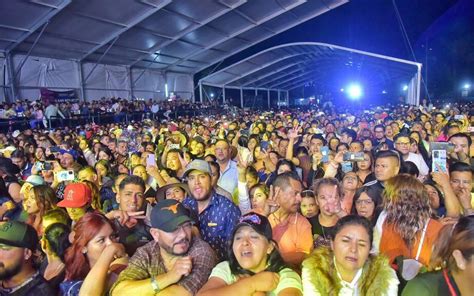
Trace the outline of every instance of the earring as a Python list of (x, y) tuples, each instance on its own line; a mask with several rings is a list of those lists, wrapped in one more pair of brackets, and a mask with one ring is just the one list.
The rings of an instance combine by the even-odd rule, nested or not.
[(83, 248), (82, 251), (83, 254), (86, 254), (87, 253), (87, 249), (85, 248)]

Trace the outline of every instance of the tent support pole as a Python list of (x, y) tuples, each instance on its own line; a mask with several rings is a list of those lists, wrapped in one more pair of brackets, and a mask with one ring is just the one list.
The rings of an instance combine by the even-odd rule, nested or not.
[(100, 57), (97, 61), (94, 66), (88, 74), (84, 80), (84, 82), (85, 84), (95, 70), (102, 60), (103, 58), (108, 52), (112, 47), (114, 44), (118, 39), (118, 37), (116, 37), (109, 45), (108, 47)]
[(11, 53), (7, 53), (6, 56), (6, 63), (9, 79), (9, 83), (10, 92), (8, 96), (6, 96), (6, 101), (9, 103), (15, 102), (17, 93), (16, 92), (16, 82), (15, 84), (16, 79), (14, 77), (14, 73), (13, 68), (14, 70), (13, 60), (13, 56)]
[(86, 102), (86, 97), (83, 73), (82, 69), (82, 65), (81, 61), (77, 61), (78, 72), (79, 76), (80, 88), (80, 94), (84, 102)]
[(15, 73), (13, 78), (16, 80), (16, 78), (24, 65), (30, 56), (32, 51), (35, 47), (37, 43), (41, 37), (49, 23), (49, 21), (47, 21), (43, 26), (43, 27), (33, 43), (25, 57), (24, 57)]

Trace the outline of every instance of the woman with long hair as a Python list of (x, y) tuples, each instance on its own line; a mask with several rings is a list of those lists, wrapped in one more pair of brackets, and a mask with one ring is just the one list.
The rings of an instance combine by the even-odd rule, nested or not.
[(370, 254), (373, 231), (369, 221), (361, 216), (350, 215), (342, 218), (335, 224), (330, 247), (317, 248), (302, 264), (302, 279), (304, 295), (398, 295), (398, 280), (395, 272), (391, 267), (386, 257), (382, 255), (374, 256)]
[(271, 295), (302, 295), (301, 282), (300, 278), (297, 273), (285, 266), (277, 248), (277, 244), (273, 241), (271, 225), (266, 217), (256, 213), (250, 212), (240, 218), (239, 223), (236, 227), (231, 238), (228, 256), (229, 260), (220, 263), (214, 267), (208, 281), (197, 294), (201, 296), (208, 295), (254, 295), (254, 293), (267, 293)]
[(458, 295), (472, 295), (474, 288), (474, 216), (471, 215), (460, 218), (456, 225), (446, 225), (440, 233), (434, 247), (429, 268), (436, 271), (425, 273), (419, 275), (408, 283), (403, 291), (402, 295), (407, 296), (415, 295), (419, 296)]
[(28, 216), (27, 223), (34, 227), (37, 232), (40, 236), (43, 232), (42, 225), (42, 220), (45, 213), (49, 210), (56, 208), (57, 198), (54, 190), (50, 186), (46, 185), (39, 185), (32, 187), (29, 191), (25, 192), (25, 197), (23, 201), (23, 209), (27, 212)]
[(357, 175), (363, 184), (365, 184), (374, 180), (375, 180), (374, 169), (374, 165), (375, 163), (373, 155), (370, 151), (364, 151), (364, 159), (363, 161), (359, 161), (355, 163), (355, 171)]
[(418, 261), (420, 266), (428, 266), (430, 261), (433, 244), (437, 237), (439, 232), (442, 227), (441, 223), (431, 218), (431, 209), (428, 194), (423, 184), (415, 178), (406, 174), (400, 174), (388, 180), (384, 183), (385, 189), (383, 193), (383, 210), (377, 222), (375, 230), (378, 235), (374, 241), (375, 249), (388, 256), (391, 262), (394, 262), (395, 258), (399, 257)]
[(66, 250), (65, 259), (66, 270), (65, 281), (60, 285), (62, 295), (78, 295), (80, 290), (82, 295), (102, 295), (108, 291), (117, 278), (119, 273), (125, 268), (128, 262), (123, 244), (117, 243), (117, 238), (115, 226), (102, 214), (95, 212), (90, 212), (81, 217), (74, 227), (71, 238), (72, 242), (71, 246)]

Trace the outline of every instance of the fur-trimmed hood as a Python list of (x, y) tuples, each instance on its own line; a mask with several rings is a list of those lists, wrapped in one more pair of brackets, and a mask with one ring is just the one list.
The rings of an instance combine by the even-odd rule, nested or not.
[[(317, 249), (303, 262), (302, 267), (305, 272), (308, 276), (307, 279), (321, 295), (338, 296), (342, 286), (334, 265), (333, 254), (329, 248), (322, 247)], [(386, 257), (382, 255), (377, 256), (370, 256), (363, 268), (363, 271), (358, 285), (359, 291), (361, 296), (370, 295), (385, 295), (389, 287), (389, 281), (393, 276), (393, 272)]]

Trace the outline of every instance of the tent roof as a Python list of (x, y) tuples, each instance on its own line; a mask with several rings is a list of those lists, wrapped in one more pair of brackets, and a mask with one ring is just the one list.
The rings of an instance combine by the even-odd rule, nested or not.
[(349, 0), (73, 0), (21, 0), (16, 1), (0, 0), (0, 53), (27, 53), (31, 50), (31, 55), (91, 62), (97, 62), (188, 73), (195, 73), (223, 59), (347, 2)]
[(372, 85), (377, 85), (400, 80), (410, 80), (421, 64), (414, 62), (329, 44), (313, 42), (300, 42), (280, 45), (267, 49), (213, 73), (200, 80), (203, 84), (220, 87), (271, 89), (290, 90), (304, 85), (310, 82), (322, 84), (335, 85), (336, 80), (343, 80), (347, 78), (361, 77)]

